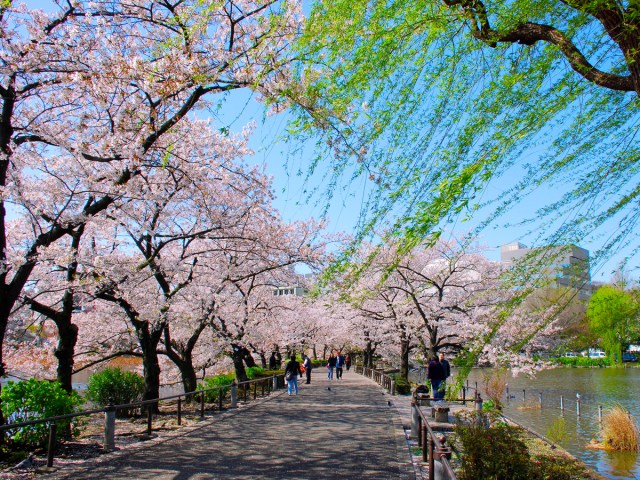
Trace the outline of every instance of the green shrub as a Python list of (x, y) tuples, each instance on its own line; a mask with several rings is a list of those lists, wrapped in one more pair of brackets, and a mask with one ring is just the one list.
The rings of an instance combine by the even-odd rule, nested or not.
[[(114, 405), (133, 403), (141, 400), (144, 393), (144, 381), (143, 377), (133, 372), (123, 370), (116, 367), (108, 367), (90, 376), (88, 381), (86, 397), (95, 404), (101, 406), (107, 405), (112, 401)], [(118, 410), (116, 415), (121, 416), (128, 416), (129, 411), (123, 410)]]
[(490, 411), (498, 410), (498, 409), (495, 403), (492, 399), (488, 399), (484, 401), (483, 400), (482, 408), (483, 410)]
[(547, 430), (546, 434), (547, 438), (553, 442), (558, 443), (562, 443), (568, 440), (568, 435), (564, 418), (559, 416)]
[(455, 428), (456, 434), (461, 445), (461, 459), (462, 471), (461, 480), (530, 480), (530, 461), (527, 447), (520, 437), (520, 429), (506, 425), (499, 425), (487, 427), (481, 422), (467, 425), (460, 425)]
[(411, 384), (407, 380), (403, 378), (398, 374), (389, 375), (394, 379), (395, 385), (395, 390), (397, 394), (411, 394)]
[(260, 367), (256, 366), (257, 367), (250, 367), (246, 369), (247, 379), (251, 380), (264, 377), (265, 375), (266, 370)]
[[(83, 403), (82, 399), (75, 391), (70, 394), (62, 388), (59, 382), (42, 381), (35, 379), (17, 382), (9, 381), (2, 389), (0, 397), (2, 405), (2, 412), (8, 423), (17, 423), (77, 412)], [(49, 428), (47, 424), (37, 424), (6, 432), (7, 437), (15, 444), (28, 447), (45, 445), (49, 434)], [(81, 423), (80, 419), (70, 419), (57, 422), (58, 429), (65, 430), (72, 424), (71, 434), (75, 436)]]
[(223, 374), (212, 377), (208, 377), (203, 380), (203, 382), (198, 385), (197, 390), (208, 390), (217, 387), (224, 387), (226, 388), (211, 390), (205, 393), (205, 400), (208, 402), (217, 402), (219, 397), (219, 390), (221, 390), (224, 398), (230, 391), (230, 387), (236, 376), (232, 374)]
[(609, 365), (609, 362), (607, 358), (592, 358), (580, 356), (576, 357), (559, 357), (554, 359), (553, 361), (558, 364), (567, 366), (584, 367), (605, 367)]

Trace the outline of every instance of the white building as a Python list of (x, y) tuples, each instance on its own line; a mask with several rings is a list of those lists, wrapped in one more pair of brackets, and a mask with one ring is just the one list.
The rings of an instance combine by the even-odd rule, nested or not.
[(501, 246), (501, 262), (508, 265), (513, 265), (525, 258), (539, 263), (541, 274), (550, 280), (557, 286), (569, 287), (578, 290), (579, 299), (588, 299), (591, 294), (591, 282), (589, 262), (589, 251), (574, 245), (551, 246), (547, 247), (530, 248), (520, 243), (516, 242)]

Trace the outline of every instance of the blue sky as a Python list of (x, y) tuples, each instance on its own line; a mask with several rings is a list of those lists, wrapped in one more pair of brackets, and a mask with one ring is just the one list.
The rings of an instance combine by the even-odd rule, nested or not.
[[(217, 119), (233, 130), (238, 130), (249, 121), (254, 120), (257, 126), (250, 144), (257, 154), (249, 162), (265, 163), (268, 173), (274, 177), (274, 189), (277, 196), (275, 205), (286, 220), (296, 220), (321, 215), (326, 200), (318, 196), (306, 203), (305, 191), (314, 185), (303, 185), (303, 178), (295, 174), (300, 170), (306, 173), (312, 155), (310, 149), (305, 157), (291, 157), (289, 147), (282, 139), (286, 135), (287, 113), (264, 118), (262, 105), (252, 99), (250, 93), (244, 91), (231, 94), (222, 116)], [(523, 219), (535, 217), (536, 209), (565, 193), (556, 185), (538, 189), (509, 213), (484, 230), (478, 239), (478, 243), (487, 247), (486, 255), (493, 260), (500, 260), (500, 245), (515, 242), (521, 242), (528, 246), (539, 245), (537, 236), (550, 232), (550, 226), (538, 221), (522, 226), (514, 225)], [(350, 233), (356, 225), (363, 197), (367, 191), (367, 184), (359, 183), (338, 189), (328, 211), (329, 232), (345, 231)], [(609, 281), (626, 253), (623, 251), (601, 264), (592, 266), (592, 280), (597, 281)], [(489, 184), (484, 194), (485, 200), (493, 197), (516, 182), (521, 171), (514, 170)], [(453, 234), (462, 235), (472, 230), (482, 216), (482, 210), (479, 217), (466, 221), (459, 220), (452, 225)], [(631, 258), (626, 271), (633, 278), (639, 278), (638, 261)], [(602, 245), (597, 241), (579, 243), (582, 248), (595, 252)], [(604, 238), (610, 233), (605, 228), (601, 233)], [(613, 224), (607, 228), (616, 229)]]

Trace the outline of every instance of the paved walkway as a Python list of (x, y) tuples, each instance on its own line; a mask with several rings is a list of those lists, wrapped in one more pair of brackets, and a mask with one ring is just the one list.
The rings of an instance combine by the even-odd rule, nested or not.
[(70, 469), (66, 467), (46, 478), (65, 479), (152, 479), (156, 480), (245, 479), (416, 479), (400, 418), (392, 397), (388, 395), (374, 382), (353, 372), (345, 372), (343, 380), (332, 380), (330, 391), (324, 368), (314, 371), (311, 385), (301, 385), (299, 396), (288, 396), (285, 390), (276, 393), (264, 401), (249, 404), (180, 432), (171, 438), (146, 442), (140, 448), (123, 450), (100, 458), (98, 462)]

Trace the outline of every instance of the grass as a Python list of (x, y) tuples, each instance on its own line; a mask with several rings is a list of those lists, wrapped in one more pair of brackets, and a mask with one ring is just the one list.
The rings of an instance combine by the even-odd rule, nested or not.
[(602, 435), (604, 448), (613, 450), (630, 451), (639, 451), (639, 430), (634, 418), (620, 405), (615, 405), (607, 409), (603, 417), (602, 424)]

